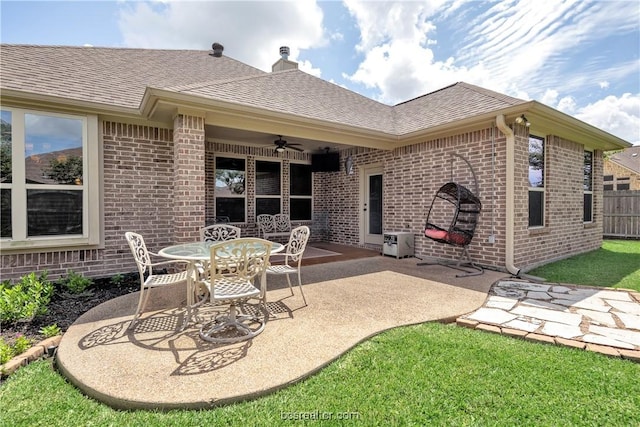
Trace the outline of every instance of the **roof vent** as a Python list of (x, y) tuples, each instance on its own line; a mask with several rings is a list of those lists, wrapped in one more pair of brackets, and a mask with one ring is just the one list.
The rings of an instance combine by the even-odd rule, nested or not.
[(283, 71), (287, 70), (298, 69), (298, 64), (288, 59), (290, 52), (289, 46), (282, 46), (279, 50), (281, 57), (277, 62), (272, 65), (272, 72)]
[(287, 46), (284, 46), (280, 47), (279, 51), (282, 59), (287, 60), (290, 53), (290, 48)]
[(212, 46), (213, 52), (209, 55), (216, 57), (221, 57), (224, 49), (223, 45), (222, 45), (219, 43), (216, 42), (212, 44)]

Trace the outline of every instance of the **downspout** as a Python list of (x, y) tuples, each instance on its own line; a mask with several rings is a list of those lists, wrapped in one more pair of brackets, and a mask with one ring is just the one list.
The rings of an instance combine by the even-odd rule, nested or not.
[(518, 277), (521, 270), (514, 265), (514, 240), (515, 236), (514, 229), (515, 202), (514, 187), (515, 144), (515, 139), (513, 130), (506, 124), (504, 115), (501, 114), (496, 116), (496, 124), (498, 128), (506, 137), (506, 210), (505, 214), (506, 222), (505, 251), (505, 266), (508, 272), (514, 276)]

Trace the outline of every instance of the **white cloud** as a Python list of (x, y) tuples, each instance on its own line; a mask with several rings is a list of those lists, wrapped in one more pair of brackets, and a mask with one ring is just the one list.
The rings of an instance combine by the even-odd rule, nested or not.
[(577, 108), (577, 106), (575, 100), (570, 96), (565, 96), (559, 101), (556, 107), (559, 111), (572, 115), (574, 114)]
[(542, 97), (541, 102), (567, 114), (571, 115), (579, 119), (636, 145), (640, 145), (640, 94), (633, 95), (627, 92), (619, 97), (611, 95), (584, 106), (579, 106), (572, 96), (565, 96), (559, 99), (559, 91), (549, 88)]
[(302, 61), (298, 61), (298, 68), (303, 71), (307, 73), (317, 77), (321, 77), (321, 69), (314, 67), (310, 61), (306, 60)]
[[(640, 16), (640, 8), (633, 2), (543, 1), (522, 0), (498, 2), (484, 13), (478, 16), (467, 26), (464, 21), (459, 21), (460, 25), (466, 26), (468, 33), (464, 47), (459, 52), (459, 61), (470, 66), (480, 61), (484, 62), (491, 73), (516, 84), (538, 97), (537, 90), (568, 83), (580, 88), (581, 83), (572, 82), (575, 74), (588, 82), (606, 80), (601, 77), (603, 69), (613, 69), (609, 55), (589, 52), (590, 60), (578, 54), (608, 35), (638, 31), (637, 23)], [(635, 59), (635, 66), (617, 70), (627, 77), (637, 76), (638, 66)], [(586, 61), (586, 66), (576, 65), (576, 60)]]
[(559, 94), (557, 90), (551, 89), (547, 89), (539, 101), (547, 105), (551, 106), (555, 106), (557, 102)]
[(356, 0), (345, 0), (344, 4), (355, 19), (360, 30), (360, 42), (356, 47), (359, 51), (367, 52), (389, 40), (406, 40), (419, 45), (426, 44), (428, 35), (436, 28), (428, 19), (438, 7), (443, 4), (445, 0), (434, 0), (423, 2), (376, 2)]
[(600, 83), (599, 81), (599, 86), (601, 89), (605, 89), (609, 88), (610, 84), (608, 81), (601, 81)]
[[(356, 47), (365, 57), (349, 79), (377, 91), (379, 100), (391, 104), (409, 99), (458, 81), (465, 81), (524, 99), (545, 97), (546, 88), (562, 86), (564, 90), (583, 90), (585, 85), (617, 79), (633, 78), (638, 72), (638, 61), (634, 60), (613, 64), (603, 54), (593, 60), (587, 70), (572, 63), (576, 51), (607, 35), (636, 30), (640, 9), (632, 2), (610, 2), (507, 0), (470, 6), (458, 0), (449, 1), (403, 2), (370, 2), (358, 0), (346, 0), (345, 5), (355, 20), (360, 32), (360, 41)], [(439, 37), (445, 45), (458, 41), (459, 46), (453, 58), (438, 58), (434, 53), (434, 46), (441, 45)], [(438, 33), (436, 23), (445, 19), (450, 26), (457, 29), (458, 34)], [(456, 39), (465, 33), (462, 40)]]
[(575, 117), (628, 141), (635, 145), (640, 145), (640, 94), (634, 94), (626, 93), (619, 97), (612, 95), (581, 108), (576, 112)]
[[(213, 42), (220, 42), (225, 48), (224, 54), (266, 71), (271, 71), (271, 65), (279, 58), (279, 46), (289, 46), (291, 50), (290, 60), (295, 61), (301, 49), (323, 46), (328, 42), (323, 25), (323, 13), (315, 1), (265, 2), (197, 1), (177, 2), (159, 3), (135, 2), (122, 4), (119, 17), (119, 26), (126, 46), (130, 47), (176, 49), (210, 49)], [(308, 62), (303, 66), (313, 74), (319, 72)]]
[(379, 91), (378, 101), (394, 104), (454, 83), (460, 80), (471, 80), (468, 75), (475, 74), (476, 79), (481, 79), (482, 73), (477, 70), (471, 71), (464, 67), (455, 67), (453, 57), (442, 61), (436, 61), (431, 47), (438, 42), (430, 37), (437, 27), (428, 19), (445, 1), (419, 2), (365, 2), (357, 0), (348, 0), (344, 3), (356, 21), (360, 32), (360, 41), (355, 48), (364, 54), (364, 59), (352, 75), (344, 75), (348, 80)]

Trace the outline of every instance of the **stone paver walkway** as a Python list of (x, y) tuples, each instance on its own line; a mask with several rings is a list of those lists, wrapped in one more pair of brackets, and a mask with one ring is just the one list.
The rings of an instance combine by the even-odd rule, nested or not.
[(613, 289), (542, 283), (514, 280), (502, 280), (493, 285), (483, 306), (475, 311), (456, 319), (459, 325), (547, 343), (551, 343), (585, 349), (640, 362), (640, 292)]

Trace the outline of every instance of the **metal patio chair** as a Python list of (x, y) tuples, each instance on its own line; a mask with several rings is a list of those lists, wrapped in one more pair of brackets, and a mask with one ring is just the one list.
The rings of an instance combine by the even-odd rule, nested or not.
[(290, 278), (290, 274), (297, 274), (298, 279), (298, 283), (305, 306), (308, 304), (302, 288), (301, 281), (301, 263), (306, 246), (310, 236), (310, 230), (308, 226), (300, 226), (295, 228), (291, 232), (290, 237), (288, 242), (285, 246), (284, 252), (273, 254), (274, 257), (279, 256), (284, 256), (284, 264), (270, 265), (267, 269), (267, 274), (276, 275), (286, 275), (287, 281), (292, 295), (294, 295)]
[[(251, 339), (263, 331), (267, 320), (267, 313), (264, 306), (265, 282), (265, 272), (268, 265), (272, 243), (263, 239), (255, 238), (240, 238), (218, 243), (211, 246), (210, 267), (209, 277), (198, 282), (207, 289), (209, 294), (209, 301), (214, 305), (229, 304), (228, 310), (216, 316), (200, 328), (200, 337), (207, 341), (217, 343), (231, 343)], [(263, 317), (258, 316), (254, 310), (253, 314), (241, 312), (241, 306), (251, 299), (258, 299), (263, 312)], [(256, 287), (255, 283), (258, 278), (261, 282), (260, 288)]]
[[(189, 273), (189, 262), (185, 260), (171, 260), (156, 262), (151, 261), (152, 257), (158, 257), (160, 256), (148, 250), (142, 236), (133, 232), (126, 232), (125, 236), (137, 265), (141, 285), (139, 302), (136, 310), (128, 329), (132, 329), (138, 320), (148, 300), (151, 289), (180, 283), (187, 282)], [(183, 268), (174, 273), (157, 273), (160, 267), (172, 266), (180, 266)]]
[(241, 237), (241, 229), (238, 227), (222, 223), (206, 226), (200, 229), (200, 233), (201, 241), (210, 242), (219, 242), (239, 238)]

